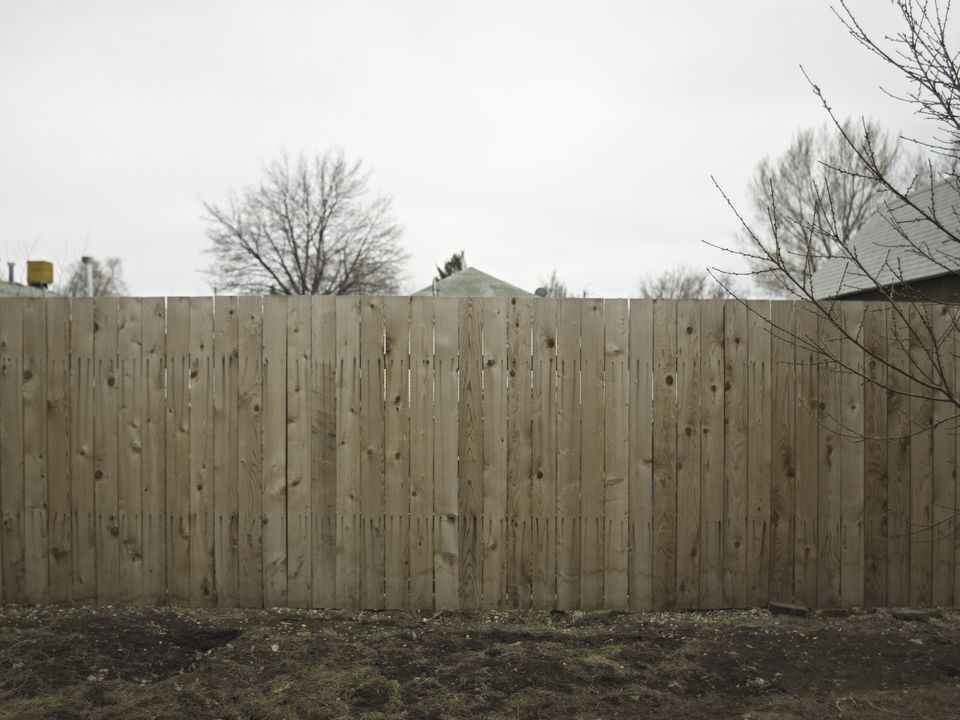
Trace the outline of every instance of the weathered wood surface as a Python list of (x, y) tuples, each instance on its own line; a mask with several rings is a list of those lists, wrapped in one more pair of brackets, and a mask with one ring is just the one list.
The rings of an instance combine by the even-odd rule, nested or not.
[[(831, 308), (844, 333), (805, 303), (511, 298), (210, 298), (0, 299), (0, 593), (4, 602), (127, 603), (439, 610), (462, 608), (618, 609), (746, 607), (784, 599), (811, 605), (956, 605), (960, 573), (955, 521), (957, 437), (950, 404), (938, 400), (936, 384), (960, 377), (952, 308), (839, 303)], [(912, 383), (898, 368), (933, 381)]]

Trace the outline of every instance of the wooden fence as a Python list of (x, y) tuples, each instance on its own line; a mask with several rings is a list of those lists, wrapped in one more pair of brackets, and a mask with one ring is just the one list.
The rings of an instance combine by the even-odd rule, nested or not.
[[(704, 608), (758, 606), (779, 598), (813, 605), (954, 605), (960, 598), (955, 532), (957, 435), (945, 407), (861, 350), (803, 304), (789, 302), (568, 300), (530, 298), (458, 299), (387, 297), (0, 299), (0, 567), (3, 601), (369, 608)], [(921, 369), (927, 360), (883, 306), (842, 303), (843, 320), (880, 358)], [(867, 382), (769, 330), (765, 317), (799, 335), (834, 344), (849, 367), (861, 367), (879, 383)], [(945, 308), (930, 307), (932, 323), (945, 323)], [(902, 387), (909, 395), (888, 393), (882, 383)]]

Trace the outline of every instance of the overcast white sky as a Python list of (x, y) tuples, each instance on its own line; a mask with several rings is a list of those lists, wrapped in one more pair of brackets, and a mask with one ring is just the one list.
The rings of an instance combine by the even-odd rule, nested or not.
[[(142, 295), (207, 294), (201, 200), (222, 201), (230, 190), (257, 182), (262, 163), (281, 153), (339, 148), (373, 168), (373, 187), (392, 196), (410, 254), (408, 291), (428, 285), (436, 264), (463, 248), (470, 264), (530, 290), (554, 267), (573, 291), (608, 297), (636, 295), (638, 276), (683, 262), (698, 266), (730, 263), (700, 241), (730, 243), (738, 225), (709, 180), (712, 173), (740, 201), (753, 167), (764, 155), (781, 153), (796, 130), (827, 119), (798, 69), (802, 62), (842, 115), (870, 114), (893, 130), (927, 134), (923, 124), (877, 89), (896, 80), (845, 33), (825, 0), (550, 1), (258, 2), (58, 2), (1, 0), (0, 5), (0, 260), (52, 259), (58, 266), (83, 254), (122, 257), (131, 292)], [(850, 0), (864, 24), (879, 33), (897, 30), (888, 1)]]

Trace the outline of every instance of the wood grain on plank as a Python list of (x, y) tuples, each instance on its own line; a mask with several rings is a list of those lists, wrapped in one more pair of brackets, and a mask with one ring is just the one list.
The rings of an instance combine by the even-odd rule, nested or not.
[(265, 607), (285, 606), (288, 599), (287, 574), (287, 517), (286, 476), (287, 468), (286, 435), (287, 325), (288, 297), (268, 296), (263, 298), (263, 444), (262, 487), (263, 599)]
[(795, 423), (796, 461), (795, 493), (796, 499), (794, 546), (794, 600), (809, 606), (816, 606), (818, 566), (817, 562), (818, 464), (818, 411), (819, 401), (818, 378), (819, 357), (816, 351), (818, 321), (816, 308), (812, 304), (798, 303), (795, 309), (795, 332), (797, 345), (795, 349), (796, 371), (795, 381), (796, 403)]
[(22, 378), (24, 516), (25, 568), (24, 589), (26, 602), (35, 603), (44, 602), (47, 598), (49, 584), (48, 565), (47, 503), (48, 470), (47, 465), (47, 417), (46, 384), (47, 363), (45, 299), (38, 297), (23, 299), (23, 318), (24, 330), (22, 354), (23, 369)]
[[(951, 607), (955, 605), (955, 570), (957, 497), (956, 492), (956, 445), (954, 437), (957, 432), (956, 407), (947, 400), (944, 392), (934, 392), (933, 417), (933, 461), (932, 500), (933, 546), (931, 603), (937, 607)], [(932, 308), (932, 342), (936, 342), (934, 382), (943, 391), (954, 388), (956, 353), (955, 340), (958, 309), (954, 306), (945, 305)]]
[(910, 529), (911, 409), (909, 317), (909, 306), (904, 304), (890, 305), (886, 312), (887, 330), (887, 520), (887, 604), (901, 606), (910, 604), (909, 575), (911, 535)]
[(921, 303), (911, 303), (909, 313), (910, 342), (909, 347), (911, 381), (910, 414), (910, 520), (909, 601), (912, 606), (929, 607), (932, 601), (933, 539), (933, 468), (934, 446), (932, 391), (924, 385), (933, 379), (933, 352), (930, 342), (932, 338), (932, 307)]
[(238, 409), (237, 413), (238, 437), (237, 451), (238, 455), (237, 499), (238, 505), (238, 602), (241, 607), (261, 607), (263, 603), (262, 505), (263, 487), (263, 362), (262, 358), (263, 332), (262, 298), (258, 296), (243, 296), (238, 299), (239, 326), (238, 331)]
[(507, 390), (507, 544), (506, 603), (511, 608), (528, 609), (532, 601), (532, 547), (530, 536), (532, 523), (531, 506), (532, 419), (531, 414), (531, 342), (533, 301), (529, 298), (515, 297), (510, 299), (508, 311)]
[(864, 313), (864, 303), (843, 302), (842, 315), (846, 336), (842, 342), (841, 415), (842, 438), (841, 569), (841, 600), (845, 606), (861, 606), (863, 602), (864, 569), (863, 518), (864, 496), (864, 457), (863, 453), (864, 419), (863, 409), (864, 371), (864, 359), (861, 345)]
[(218, 607), (236, 607), (239, 602), (239, 514), (238, 495), (241, 478), (239, 466), (239, 331), (240, 313), (237, 297), (219, 296), (215, 298), (213, 351), (212, 360), (214, 367), (214, 395), (213, 434), (214, 438), (213, 495), (214, 504), (213, 519), (215, 526), (215, 588)]
[(287, 604), (292, 607), (310, 607), (312, 603), (312, 543), (311, 536), (312, 514), (311, 468), (312, 457), (311, 442), (311, 417), (310, 358), (312, 347), (312, 306), (310, 297), (289, 297), (287, 305), (286, 346), (286, 466), (287, 510), (286, 514), (287, 578)]
[(724, 301), (724, 411), (725, 415), (724, 468), (725, 497), (724, 506), (724, 604), (729, 607), (744, 607), (747, 601), (747, 588), (748, 558), (747, 551), (748, 491), (747, 487), (749, 418), (748, 393), (748, 312), (746, 306), (735, 300)]
[(434, 301), (435, 358), (434, 371), (435, 390), (434, 401), (434, 469), (435, 479), (434, 512), (434, 555), (435, 605), (438, 610), (453, 609), (458, 606), (458, 559), (459, 549), (458, 526), (458, 365), (458, 300), (451, 298), (439, 298)]
[(723, 533), (724, 479), (724, 331), (723, 303), (703, 302), (700, 306), (701, 447), (700, 468), (700, 606), (706, 608), (718, 608), (723, 606)]
[(118, 461), (118, 499), (120, 542), (120, 600), (126, 603), (143, 602), (143, 571), (142, 462), (143, 437), (142, 432), (142, 321), (143, 302), (138, 298), (121, 298), (119, 310), (118, 351), (119, 414), (118, 421), (119, 444)]
[(94, 384), (93, 339), (94, 326), (93, 299), (87, 298), (71, 299), (70, 368), (70, 402), (71, 504), (73, 516), (71, 533), (73, 553), (72, 600), (80, 605), (96, 601), (96, 533), (94, 491)]
[(532, 606), (538, 609), (553, 609), (556, 601), (556, 538), (557, 516), (556, 512), (557, 476), (556, 454), (557, 442), (557, 398), (556, 387), (557, 365), (557, 323), (559, 303), (554, 299), (540, 299), (534, 302), (533, 310), (531, 411), (532, 415), (531, 453), (532, 493), (531, 500), (533, 552)]
[(560, 299), (558, 330), (558, 408), (557, 431), (557, 545), (557, 607), (561, 610), (571, 610), (580, 608), (580, 517), (581, 441), (580, 388), (580, 334), (581, 326), (580, 299)]
[(361, 418), (361, 499), (361, 605), (366, 608), (379, 609), (384, 608), (384, 534), (383, 530), (384, 500), (384, 352), (383, 301), (378, 297), (363, 297), (361, 301)]
[(829, 314), (818, 317), (818, 345), (820, 351), (818, 379), (819, 401), (818, 431), (818, 589), (817, 604), (824, 607), (840, 606), (841, 577), (841, 502), (842, 443), (841, 352), (842, 343), (837, 324), (842, 321), (840, 306), (834, 303), (828, 310)]
[(626, 300), (607, 300), (604, 304), (604, 361), (603, 384), (604, 441), (603, 534), (603, 608), (623, 611), (628, 608), (629, 519), (628, 515), (629, 501), (628, 475), (629, 447), (629, 308)]
[(118, 321), (118, 298), (98, 297), (94, 303), (94, 351), (95, 373), (94, 448), (94, 499), (96, 511), (96, 548), (97, 602), (102, 605), (116, 603), (120, 598), (120, 536), (118, 502), (118, 412), (119, 408)]
[(795, 329), (795, 303), (775, 300), (771, 305), (772, 348), (771, 353), (771, 431), (772, 445), (770, 491), (770, 549), (769, 600), (779, 602), (790, 602), (793, 598), (796, 496), (796, 469), (795, 426), (796, 394), (794, 341)]
[(886, 601), (887, 475), (886, 384), (886, 306), (882, 303), (870, 303), (865, 306), (863, 339), (864, 349), (864, 445), (864, 604), (868, 606), (884, 606)]
[(69, 358), (70, 324), (69, 298), (49, 298), (45, 303), (47, 357), (46, 380), (46, 425), (48, 482), (47, 489), (49, 601), (56, 603), (67, 603), (71, 598), (72, 539), (71, 526), (70, 443)]
[(311, 422), (311, 479), (312, 607), (327, 608), (336, 606), (337, 554), (337, 407), (336, 403), (337, 383), (337, 353), (336, 300), (333, 296), (311, 297), (311, 396), (310, 400)]
[(580, 405), (581, 425), (580, 505), (581, 511), (580, 608), (585, 610), (600, 609), (603, 603), (604, 555), (604, 493), (603, 474), (604, 470), (603, 383), (604, 358), (603, 353), (604, 322), (603, 301), (599, 299), (583, 299), (581, 303), (581, 401)]
[(654, 382), (653, 359), (653, 312), (654, 304), (652, 300), (634, 300), (630, 302), (629, 352), (630, 374), (629, 423), (629, 499), (630, 546), (628, 590), (630, 610), (649, 609), (652, 605), (652, 564), (653, 560), (652, 515), (653, 480), (653, 392)]
[(701, 563), (700, 518), (702, 481), (701, 474), (701, 315), (700, 301), (687, 300), (677, 303), (677, 393), (678, 397), (677, 434), (677, 556), (676, 601), (680, 608), (697, 608), (700, 602), (700, 567)]
[(482, 583), (483, 588), (482, 607), (489, 609), (505, 607), (506, 601), (506, 533), (507, 491), (507, 384), (506, 376), (507, 348), (507, 298), (483, 298), (480, 302), (482, 321), (483, 366), (482, 435), (483, 458)]
[(360, 496), (360, 315), (359, 298), (355, 296), (338, 296), (336, 301), (337, 395), (337, 538), (336, 597), (337, 607), (352, 609), (360, 606), (360, 551), (359, 540)]
[(654, 456), (653, 485), (653, 607), (658, 608), (674, 607), (676, 602), (677, 534), (677, 469), (676, 465), (677, 441), (677, 303), (660, 300), (654, 304)]
[(480, 302), (473, 297), (459, 300), (459, 466), (460, 488), (458, 500), (459, 516), (459, 597), (461, 609), (473, 610), (480, 608), (482, 588), (481, 518), (483, 509), (482, 369), (483, 364)]
[(165, 362), (166, 344), (166, 304), (164, 298), (144, 298), (142, 302), (141, 323), (141, 398), (142, 418), (141, 487), (143, 568), (142, 575), (144, 602), (149, 605), (166, 602), (166, 533), (169, 527), (167, 521), (165, 483), (165, 452), (167, 387)]
[[(26, 601), (25, 529), (23, 400), (22, 396), (23, 360), (23, 313), (25, 302), (19, 298), (4, 298), (0, 303), (0, 509), (2, 513), (0, 520), (0, 563), (3, 586), (3, 601), (7, 603), (21, 603)], [(92, 476), (89, 496), (92, 502)]]
[[(386, 406), (384, 421), (385, 455), (384, 481), (385, 543), (385, 607), (392, 609), (407, 607), (409, 569), (409, 501), (409, 372), (410, 366), (409, 347), (410, 299), (403, 297), (384, 297)], [(455, 426), (446, 431), (457, 432)]]

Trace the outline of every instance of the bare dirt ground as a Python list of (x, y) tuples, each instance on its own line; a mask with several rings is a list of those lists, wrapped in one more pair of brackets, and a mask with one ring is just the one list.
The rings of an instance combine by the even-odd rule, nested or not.
[(899, 621), (884, 611), (854, 613), (847, 617), (792, 618), (757, 610), (684, 613), (445, 613), (435, 616), (398, 612), (256, 611), (119, 608), (6, 607), (0, 610), (0, 717), (5, 718), (635, 718), (960, 718), (960, 613), (936, 611), (929, 623)]

